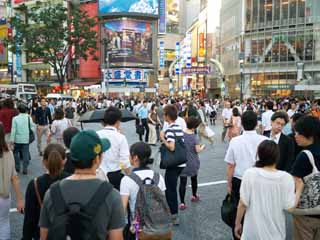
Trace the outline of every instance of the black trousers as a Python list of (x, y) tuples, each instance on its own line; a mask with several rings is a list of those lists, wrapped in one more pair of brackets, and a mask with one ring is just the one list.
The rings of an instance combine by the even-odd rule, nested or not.
[[(185, 203), (185, 196), (186, 192), (187, 180), (188, 177), (184, 176), (182, 177), (181, 175), (180, 180), (180, 184), (179, 189), (180, 199), (181, 203)], [(197, 195), (197, 187), (198, 189), (197, 175), (196, 175), (192, 177), (191, 178), (192, 194), (195, 198)]]
[[(149, 140), (149, 128), (148, 124), (147, 119), (141, 119), (141, 122), (145, 129), (145, 142), (148, 142)], [(139, 135), (140, 142), (141, 141), (143, 141), (142, 136), (144, 135)]]
[(120, 186), (121, 180), (124, 176), (121, 172), (121, 170), (113, 172), (111, 172), (107, 173), (107, 178), (108, 176), (109, 181), (114, 187), (116, 189), (120, 191)]
[(178, 200), (177, 185), (179, 176), (181, 173), (183, 169), (184, 168), (179, 167), (175, 167), (175, 168), (166, 169), (165, 176), (165, 181), (166, 189), (165, 193), (166, 197), (170, 210), (171, 214), (177, 214), (178, 212)]
[[(232, 182), (232, 192), (231, 194), (235, 197), (233, 198), (237, 201), (237, 205), (238, 205), (240, 198), (240, 192), (241, 180), (237, 178), (233, 177)], [(233, 239), (236, 240), (240, 240), (235, 236), (234, 232), (235, 226), (235, 222), (232, 228)]]

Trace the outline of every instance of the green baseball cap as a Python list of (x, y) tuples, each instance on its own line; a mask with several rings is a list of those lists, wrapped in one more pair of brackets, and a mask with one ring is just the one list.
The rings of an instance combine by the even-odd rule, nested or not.
[(72, 139), (70, 146), (70, 156), (72, 161), (77, 162), (91, 162), (94, 158), (95, 160), (96, 156), (106, 151), (110, 148), (111, 145), (109, 140), (107, 139), (100, 139), (100, 138), (96, 132), (92, 130), (84, 130), (86, 131), (81, 131), (75, 135)]

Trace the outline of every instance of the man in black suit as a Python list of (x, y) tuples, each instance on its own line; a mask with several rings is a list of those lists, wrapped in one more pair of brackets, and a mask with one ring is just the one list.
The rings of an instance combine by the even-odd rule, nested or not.
[(292, 139), (282, 133), (283, 127), (287, 124), (288, 120), (288, 116), (286, 112), (279, 111), (275, 113), (274, 113), (271, 118), (271, 124), (272, 128), (269, 136), (268, 136), (271, 140), (275, 141), (278, 145), (280, 150), (280, 158), (277, 164), (277, 169), (283, 171), (290, 172), (294, 161), (294, 154), (295, 152), (294, 147), (294, 143)]

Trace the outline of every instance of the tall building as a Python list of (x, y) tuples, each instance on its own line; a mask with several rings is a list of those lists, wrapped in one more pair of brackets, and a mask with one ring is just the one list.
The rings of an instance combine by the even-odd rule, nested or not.
[(286, 96), (299, 94), (299, 90), (320, 90), (320, 1), (316, 0), (227, 0), (223, 2), (221, 13), (221, 39), (222, 43), (221, 54), (222, 62), (226, 71), (226, 80), (230, 96), (239, 96), (241, 88), (244, 96)]

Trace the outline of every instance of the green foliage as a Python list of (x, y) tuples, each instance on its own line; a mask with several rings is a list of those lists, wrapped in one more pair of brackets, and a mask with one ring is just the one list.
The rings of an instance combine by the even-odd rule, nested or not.
[(74, 5), (68, 8), (62, 4), (52, 4), (45, 5), (42, 3), (38, 3), (33, 7), (27, 7), (24, 5), (19, 6), (18, 13), (10, 20), (14, 30), (14, 35), (11, 39), (7, 39), (6, 43), (11, 46), (11, 51), (16, 52), (17, 50), (16, 46), (20, 44), (22, 50), (27, 52), (28, 55), (39, 59), (43, 59), (43, 62), (52, 66), (62, 86), (66, 76), (68, 66), (72, 60), (82, 58), (86, 60), (90, 58), (97, 60), (96, 54), (97, 48), (97, 32), (92, 29), (98, 24), (98, 19), (89, 17), (87, 12), (81, 10), (79, 5)]

